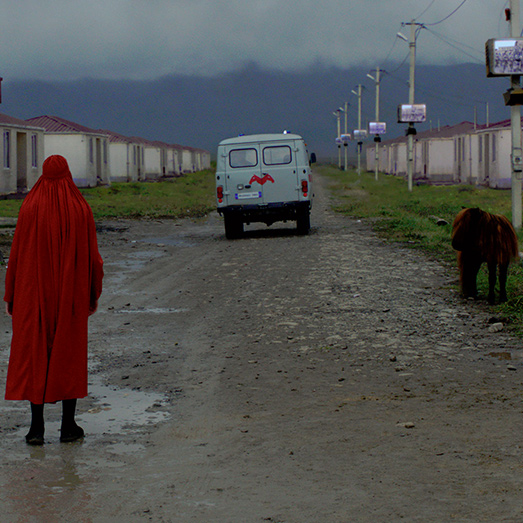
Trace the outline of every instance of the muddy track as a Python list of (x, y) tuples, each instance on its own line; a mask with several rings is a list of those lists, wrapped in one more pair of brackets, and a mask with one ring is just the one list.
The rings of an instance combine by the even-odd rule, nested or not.
[[(90, 396), (79, 402), (79, 419), (88, 434), (82, 444), (58, 444), (59, 405), (47, 407), (46, 445), (38, 450), (26, 447), (23, 439), (28, 421), (27, 405), (2, 401), (1, 449), (2, 521), (122, 521), (327, 523), (413, 521), (523, 521), (522, 497), (521, 343), (505, 331), (490, 332), (488, 306), (462, 301), (455, 291), (456, 274), (406, 247), (383, 244), (366, 224), (333, 214), (325, 187), (317, 185), (310, 236), (296, 236), (293, 224), (249, 226), (244, 239), (226, 241), (222, 221), (215, 213), (202, 221), (113, 221), (100, 224), (99, 240), (106, 271), (104, 295), (90, 325)], [(10, 333), (9, 318), (2, 317), (3, 362), (0, 377), (4, 386)]]

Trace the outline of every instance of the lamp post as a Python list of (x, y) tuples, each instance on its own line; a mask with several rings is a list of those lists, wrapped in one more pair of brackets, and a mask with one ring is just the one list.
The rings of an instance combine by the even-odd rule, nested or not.
[[(378, 67), (376, 70), (376, 75), (374, 78), (371, 74), (367, 74), (367, 78), (368, 77), (375, 82), (376, 92), (375, 120), (378, 124), (380, 115), (379, 101), (380, 93), (380, 73), (382, 70)], [(378, 181), (379, 163), (379, 148), (380, 138), (379, 134), (376, 134), (375, 139), (375, 180)]]
[[(523, 155), (522, 146), (521, 121), (521, 109), (520, 105), (511, 105), (511, 121), (512, 147), (511, 160), (512, 168), (511, 177), (512, 221), (513, 226), (517, 229), (521, 229), (522, 223), (522, 159)], [(517, 38), (520, 34), (520, 0), (510, 0), (510, 20), (511, 36)], [(511, 75), (510, 80), (511, 89), (514, 90), (520, 89), (520, 75)]]
[(341, 132), (340, 125), (341, 111), (343, 111), (343, 109), (339, 108), (337, 109), (332, 114), (336, 117), (337, 123), (337, 130), (336, 141), (338, 148), (338, 168), (341, 169), (341, 151), (340, 136)]
[[(361, 129), (361, 107), (362, 89), (363, 87), (360, 83), (357, 87), (357, 91), (351, 89), (351, 93), (356, 95), (358, 98), (358, 131), (362, 130)], [(358, 140), (357, 145), (358, 165), (357, 170), (359, 176), (361, 173), (361, 150), (362, 146), (361, 137), (359, 137)], [(360, 135), (359, 131), (357, 135)]]
[[(397, 33), (397, 37), (409, 42), (410, 59), (409, 74), (409, 104), (414, 105), (415, 83), (415, 68), (416, 46), (416, 30), (418, 26), (421, 27), (423, 26), (413, 20), (409, 23), (405, 23), (404, 25), (410, 25), (410, 37), (409, 39), (401, 33)], [(414, 135), (417, 133), (413, 122), (409, 122), (407, 132), (407, 168), (408, 190), (412, 192), (413, 180), (414, 154), (413, 152), (414, 142)]]

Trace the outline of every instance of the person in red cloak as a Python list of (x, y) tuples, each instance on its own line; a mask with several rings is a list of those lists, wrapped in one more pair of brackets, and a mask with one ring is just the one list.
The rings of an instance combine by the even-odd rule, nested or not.
[(87, 396), (87, 343), (88, 317), (96, 311), (102, 289), (103, 263), (98, 250), (95, 225), (92, 211), (73, 181), (66, 159), (58, 154), (45, 159), (42, 175), (24, 200), (20, 210), (7, 267), (4, 298), (8, 314), (12, 316), (13, 332), (7, 378), (5, 400), (29, 400), (31, 404), (31, 426), (26, 438), (27, 443), (37, 445), (44, 444), (44, 404), (62, 401), (62, 419), (60, 442), (76, 441), (84, 436), (84, 430), (75, 423), (76, 399)]

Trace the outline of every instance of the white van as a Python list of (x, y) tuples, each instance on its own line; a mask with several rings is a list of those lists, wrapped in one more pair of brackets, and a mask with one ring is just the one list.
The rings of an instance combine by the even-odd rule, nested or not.
[[(218, 144), (216, 182), (217, 211), (224, 217), (226, 238), (231, 239), (241, 237), (245, 223), (262, 222), (270, 225), (277, 221), (296, 220), (298, 233), (307, 234), (310, 229), (310, 212), (312, 204), (312, 177), (309, 157), (303, 137), (295, 134), (284, 133), (282, 134), (263, 134), (244, 136), (223, 140)], [(315, 161), (314, 153), (310, 160)]]

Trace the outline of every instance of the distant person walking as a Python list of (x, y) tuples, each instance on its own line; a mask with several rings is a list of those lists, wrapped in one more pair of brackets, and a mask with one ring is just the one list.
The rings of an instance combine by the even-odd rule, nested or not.
[(29, 400), (31, 404), (31, 426), (26, 438), (27, 444), (38, 445), (44, 444), (44, 404), (62, 401), (62, 419), (60, 441), (69, 442), (82, 438), (85, 431), (75, 423), (76, 399), (87, 396), (87, 345), (88, 317), (96, 311), (102, 288), (103, 263), (98, 250), (95, 225), (91, 209), (75, 185), (65, 158), (55, 154), (44, 161), (42, 175), (25, 199), (21, 207), (8, 263), (4, 300), (13, 324), (13, 333), (6, 385), (6, 400)]

